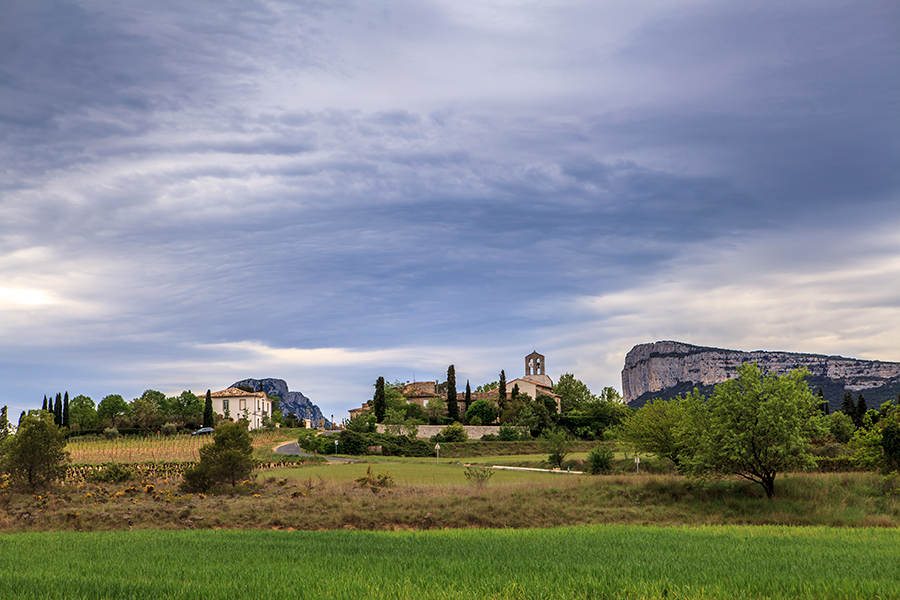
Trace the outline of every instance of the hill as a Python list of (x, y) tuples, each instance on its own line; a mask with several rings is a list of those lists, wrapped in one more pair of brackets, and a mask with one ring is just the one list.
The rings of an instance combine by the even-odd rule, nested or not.
[[(269, 378), (260, 380), (249, 378), (234, 383), (231, 387), (247, 386), (252, 387), (255, 392), (261, 389), (268, 395), (281, 398), (280, 408), (285, 416), (292, 412), (299, 419), (310, 419), (315, 423), (324, 418), (320, 409), (308, 398), (301, 392), (289, 391), (287, 383), (280, 379)], [(327, 425), (331, 423), (326, 420)]]

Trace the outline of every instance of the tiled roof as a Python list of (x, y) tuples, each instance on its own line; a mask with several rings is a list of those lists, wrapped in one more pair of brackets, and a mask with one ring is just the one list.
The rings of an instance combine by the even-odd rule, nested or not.
[(223, 390), (215, 392), (211, 392), (211, 397), (219, 398), (242, 397), (255, 397), (269, 399), (264, 392), (249, 392), (233, 387)]

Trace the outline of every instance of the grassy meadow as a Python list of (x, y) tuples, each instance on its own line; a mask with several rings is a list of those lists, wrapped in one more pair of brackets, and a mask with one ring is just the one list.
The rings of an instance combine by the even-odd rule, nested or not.
[[(900, 498), (885, 491), (876, 473), (809, 473), (780, 475), (771, 502), (758, 487), (735, 480), (703, 485), (673, 474), (626, 471), (598, 476), (526, 471), (498, 471), (481, 486), (466, 479), (466, 464), (537, 466), (547, 459), (545, 454), (499, 455), (435, 459), (383, 457), (370, 462), (293, 465), (258, 471), (249, 481), (215, 494), (180, 493), (180, 476), (159, 476), (136, 470), (135, 478), (117, 483), (73, 479), (38, 491), (0, 487), (0, 598), (416, 598), (682, 598), (900, 598)], [(210, 439), (178, 437), (70, 443), (73, 460), (86, 464), (195, 460), (196, 450)], [(293, 439), (283, 431), (254, 436), (254, 456), (265, 460), (277, 444)], [(382, 488), (358, 484), (368, 470), (389, 477)]]
[(651, 527), (595, 526), (548, 529), (391, 532), (220, 530), (169, 532), (155, 531), (0, 535), (0, 598), (72, 598), (237, 599), (244, 598), (451, 599), (487, 598), (506, 599), (669, 598), (692, 599), (729, 598), (887, 599), (900, 597), (900, 533), (895, 529), (851, 529), (764, 527)]

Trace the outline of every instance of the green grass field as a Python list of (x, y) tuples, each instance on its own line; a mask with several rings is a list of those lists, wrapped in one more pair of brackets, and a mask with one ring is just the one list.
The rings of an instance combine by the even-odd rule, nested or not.
[[(456, 460), (442, 460), (439, 465), (433, 460), (413, 459), (395, 460), (374, 463), (352, 463), (277, 469), (266, 471), (265, 477), (287, 478), (294, 480), (322, 477), (335, 482), (346, 482), (354, 480), (364, 475), (368, 467), (372, 467), (374, 473), (388, 472), (397, 484), (408, 486), (427, 486), (466, 485), (465, 470), (462, 460), (458, 466)], [(512, 484), (533, 481), (545, 481), (562, 477), (577, 477), (572, 475), (530, 472), (502, 471), (498, 469), (490, 480), (490, 485)], [(482, 462), (479, 464), (499, 464)]]
[(364, 599), (497, 598), (675, 598), (688, 599), (733, 598), (883, 599), (900, 597), (900, 533), (895, 529), (846, 529), (725, 526), (690, 528), (595, 526), (572, 528), (511, 530), (458, 530), (421, 532), (273, 531), (212, 530), (173, 532), (153, 531), (0, 535), (0, 598), (122, 598), (149, 599), (332, 598)]

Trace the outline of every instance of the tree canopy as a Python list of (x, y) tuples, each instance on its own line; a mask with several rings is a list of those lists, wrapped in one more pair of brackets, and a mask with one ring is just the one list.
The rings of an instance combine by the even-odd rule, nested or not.
[(733, 474), (761, 485), (769, 498), (773, 498), (775, 478), (779, 472), (815, 465), (809, 450), (811, 437), (824, 433), (824, 426), (816, 397), (811, 393), (805, 381), (808, 372), (803, 368), (785, 375), (763, 374), (755, 363), (746, 363), (738, 368), (738, 377), (719, 384), (706, 403), (697, 405), (687, 416), (694, 419), (693, 435), (696, 444), (695, 451), (683, 461), (688, 472), (700, 477)]
[(70, 455), (65, 451), (66, 441), (64, 432), (55, 422), (55, 416), (45, 411), (31, 411), (20, 421), (16, 434), (7, 438), (3, 446), (3, 469), (15, 479), (26, 483), (33, 488), (41, 486), (61, 476)]

